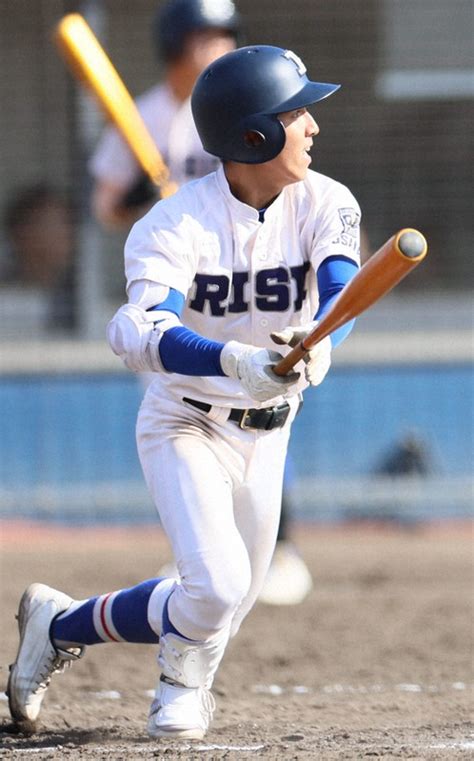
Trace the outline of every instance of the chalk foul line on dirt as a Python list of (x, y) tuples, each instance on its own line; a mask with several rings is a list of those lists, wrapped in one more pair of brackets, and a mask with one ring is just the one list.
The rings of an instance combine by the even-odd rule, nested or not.
[[(362, 694), (394, 692), (421, 693), (433, 693), (449, 691), (463, 691), (471, 689), (474, 685), (460, 681), (456, 681), (442, 685), (423, 685), (415, 683), (400, 683), (389, 685), (380, 684), (364, 685), (354, 685), (337, 683), (316, 688), (309, 687), (304, 685), (283, 686), (276, 684), (255, 684), (250, 687), (250, 692), (275, 696), (294, 694), (301, 695), (312, 694)], [(105, 690), (85, 692), (82, 694), (101, 700), (119, 700), (124, 696), (116, 690)], [(156, 691), (151, 689), (144, 692), (145, 697), (154, 697)], [(0, 701), (8, 701), (5, 692), (0, 692)]]
[(458, 681), (443, 685), (423, 685), (415, 683), (401, 683), (389, 685), (380, 684), (366, 685), (335, 684), (329, 685), (325, 685), (319, 688), (312, 688), (302, 685), (288, 686), (284, 687), (277, 684), (256, 684), (251, 686), (250, 691), (255, 693), (276, 696), (293, 693), (294, 694), (363, 694), (393, 692), (424, 693), (429, 693), (444, 692), (448, 690), (455, 690), (460, 691), (469, 689), (471, 686), (464, 682)]
[[(204, 752), (217, 750), (248, 753), (249, 752), (258, 752), (265, 749), (266, 744), (244, 745), (216, 744), (186, 744), (184, 745), (177, 745), (173, 747), (174, 751), (179, 753), (198, 752)], [(64, 748), (61, 744), (54, 746), (45, 746), (34, 748), (13, 748), (9, 751), (14, 754), (45, 753), (51, 753), (60, 751)], [(149, 744), (140, 746), (136, 746), (135, 751), (139, 750), (146, 755), (148, 751), (155, 753), (154, 749)], [(104, 752), (109, 753), (113, 746), (106, 745), (94, 746), (95, 752)]]

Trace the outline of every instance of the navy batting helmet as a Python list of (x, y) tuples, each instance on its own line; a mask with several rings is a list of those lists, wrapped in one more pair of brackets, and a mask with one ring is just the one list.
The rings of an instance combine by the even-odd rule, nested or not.
[(168, 62), (179, 58), (183, 53), (186, 37), (194, 31), (209, 29), (222, 29), (237, 37), (240, 29), (240, 17), (232, 0), (167, 0), (164, 5), (160, 7), (155, 17), (153, 27), (153, 35), (159, 57)]
[(306, 77), (306, 68), (300, 58), (291, 51), (272, 46), (258, 45), (240, 48), (222, 56), (204, 70), (196, 82), (192, 96), (192, 110), (196, 126), (204, 148), (208, 152), (222, 159), (251, 164), (263, 163), (276, 157), (282, 151), (286, 138), (285, 130), (278, 118), (278, 114), (311, 105), (335, 92), (341, 85), (313, 82)]

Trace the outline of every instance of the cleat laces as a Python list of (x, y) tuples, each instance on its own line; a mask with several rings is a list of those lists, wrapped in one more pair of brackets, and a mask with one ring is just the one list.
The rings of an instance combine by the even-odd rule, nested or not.
[(39, 680), (36, 687), (33, 692), (34, 694), (46, 690), (49, 686), (53, 674), (63, 673), (66, 669), (71, 667), (73, 662), (81, 658), (85, 652), (85, 647), (81, 648), (71, 648), (71, 650), (67, 650), (55, 651), (46, 661), (42, 670), (38, 676)]
[(210, 723), (211, 719), (212, 720), (214, 712), (216, 708), (216, 704), (215, 699), (211, 692), (204, 688), (199, 688), (199, 696), (201, 704), (203, 710), (206, 714)]

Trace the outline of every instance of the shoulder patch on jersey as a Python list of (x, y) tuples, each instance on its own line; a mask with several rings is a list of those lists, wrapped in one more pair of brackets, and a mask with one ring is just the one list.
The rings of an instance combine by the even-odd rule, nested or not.
[(356, 209), (349, 207), (338, 208), (339, 217), (342, 223), (342, 234), (346, 234), (355, 238), (357, 234), (357, 229), (360, 223), (361, 215)]

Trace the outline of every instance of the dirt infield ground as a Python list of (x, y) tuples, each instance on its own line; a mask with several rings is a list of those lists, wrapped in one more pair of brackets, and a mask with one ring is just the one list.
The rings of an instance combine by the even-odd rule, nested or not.
[[(217, 678), (214, 691), (218, 706), (211, 732), (203, 742), (159, 742), (146, 739), (145, 719), (156, 677), (153, 647), (132, 645), (100, 645), (89, 649), (85, 658), (64, 675), (55, 677), (44, 705), (41, 732), (31, 737), (10, 734), (8, 730), (8, 706), (2, 693), (0, 704), (2, 727), (0, 757), (16, 758), (30, 754), (46, 759), (239, 759), (361, 759), (372, 757), (415, 759), (452, 759), (474, 757), (474, 725), (472, 721), (472, 669), (473, 579), (471, 531), (465, 526), (402, 529), (373, 527), (301, 528), (295, 538), (314, 575), (315, 587), (307, 601), (298, 607), (276, 608), (258, 604), (229, 648)], [(2, 527), (1, 581), (2, 611), (0, 691), (5, 689), (9, 665), (17, 649), (17, 635), (14, 614), (23, 588), (33, 580), (52, 584), (78, 598), (131, 585), (154, 574), (167, 553), (160, 530), (73, 530), (10, 524)]]

